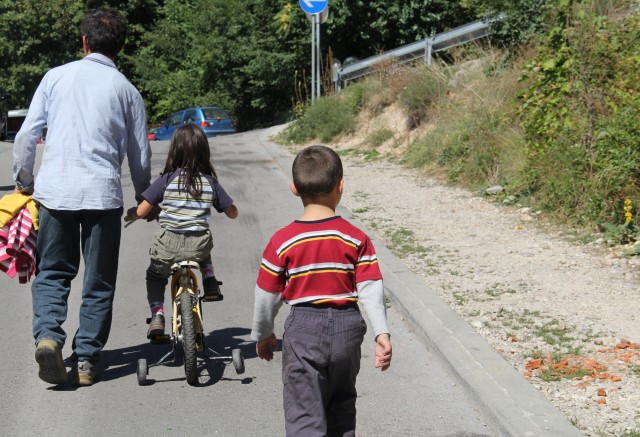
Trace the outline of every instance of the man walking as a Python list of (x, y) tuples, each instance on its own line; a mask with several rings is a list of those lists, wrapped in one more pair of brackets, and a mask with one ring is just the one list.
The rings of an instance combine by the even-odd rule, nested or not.
[[(117, 10), (100, 8), (88, 12), (83, 19), (81, 29), (84, 58), (52, 69), (46, 73), (36, 91), (22, 127), (15, 140), (13, 169), (17, 190), (24, 192), (33, 192), (33, 197), (40, 205), (37, 244), (37, 272), (32, 287), (33, 309), (33, 333), (36, 344), (35, 356), (41, 379), (52, 384), (67, 383), (67, 373), (61, 355), (67, 336), (62, 326), (67, 316), (67, 304), (71, 282), (78, 273), (81, 254), (85, 265), (78, 329), (73, 339), (73, 382), (77, 385), (93, 385), (101, 352), (107, 342), (110, 331), (119, 254), (123, 205), (121, 181), (121, 166), (126, 155), (137, 196), (150, 184), (150, 163), (151, 153), (146, 133), (146, 113), (141, 95), (116, 68), (114, 59), (124, 46), (127, 30), (127, 21)], [(33, 176), (37, 142), (45, 125), (48, 129), (42, 162), (35, 182)]]

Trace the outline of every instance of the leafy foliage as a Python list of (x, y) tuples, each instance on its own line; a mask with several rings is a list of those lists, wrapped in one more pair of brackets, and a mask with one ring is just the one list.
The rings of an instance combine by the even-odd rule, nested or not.
[(79, 58), (82, 49), (79, 33), (79, 24), (82, 17), (83, 5), (79, 0), (53, 0), (45, 2), (34, 0), (0, 0), (0, 82), (2, 86), (0, 93), (6, 93), (12, 96), (12, 107), (26, 107), (44, 73), (53, 66)]
[[(0, 73), (2, 91), (14, 96), (13, 107), (26, 107), (40, 79), (48, 69), (81, 57), (79, 23), (85, 10), (104, 5), (118, 8), (128, 17), (129, 34), (125, 48), (117, 60), (118, 67), (142, 91), (151, 120), (157, 122), (181, 107), (204, 104), (218, 104), (228, 107), (237, 117), (241, 128), (257, 127), (284, 121), (291, 116), (292, 103), (301, 98), (304, 105), (308, 96), (296, 96), (296, 80), (309, 80), (310, 25), (297, 1), (269, 0), (52, 0), (44, 2), (33, 0), (0, 0)], [(322, 50), (325, 55), (332, 49), (339, 60), (347, 56), (367, 57), (383, 50), (424, 38), (436, 32), (465, 23), (474, 17), (473, 9), (445, 0), (356, 1), (336, 0), (331, 2), (329, 19), (322, 27)], [(325, 65), (323, 74), (327, 83), (328, 70)]]
[(424, 121), (428, 120), (431, 112), (438, 102), (446, 95), (448, 76), (446, 69), (437, 68), (423, 67), (417, 68), (408, 73), (409, 77), (407, 83), (400, 92), (398, 96), (398, 100), (407, 113), (410, 124), (413, 127), (417, 126)]
[(359, 108), (354, 104), (358, 101), (351, 97), (348, 91), (339, 95), (316, 100), (314, 103), (305, 108), (303, 113), (296, 122), (283, 132), (281, 139), (286, 142), (303, 143), (309, 140), (317, 138), (323, 142), (327, 142), (342, 134), (352, 132), (356, 125), (356, 116)]
[(29, 0), (0, 0), (0, 73), (1, 93), (7, 93), (12, 96), (12, 108), (27, 107), (34, 92), (44, 73), (54, 67), (82, 57), (81, 37), (79, 27), (85, 10), (105, 5), (118, 8), (127, 16), (129, 23), (129, 33), (125, 49), (117, 61), (121, 70), (128, 75), (131, 69), (131, 59), (137, 49), (140, 37), (154, 21), (158, 0), (114, 0), (110, 1), (86, 0), (51, 0), (47, 1)]
[(497, 42), (499, 46), (504, 47), (513, 52), (519, 50), (533, 38), (544, 33), (548, 28), (551, 18), (558, 9), (559, 4), (567, 3), (563, 0), (553, 0), (549, 1), (539, 0), (466, 0), (462, 3), (475, 10), (486, 19), (492, 21), (492, 40)]
[(624, 218), (623, 200), (630, 197), (636, 204), (640, 191), (639, 175), (640, 153), (637, 147), (640, 137), (637, 119), (640, 103), (637, 86), (640, 75), (639, 62), (640, 20), (637, 14), (624, 15), (614, 20), (608, 19), (590, 6), (574, 5), (568, 7), (565, 21), (558, 23), (549, 36), (539, 55), (527, 66), (526, 73), (530, 86), (522, 95), (521, 117), (527, 138), (528, 170), (528, 190), (535, 194), (542, 206), (549, 210), (559, 210), (570, 220), (578, 222), (622, 222)]

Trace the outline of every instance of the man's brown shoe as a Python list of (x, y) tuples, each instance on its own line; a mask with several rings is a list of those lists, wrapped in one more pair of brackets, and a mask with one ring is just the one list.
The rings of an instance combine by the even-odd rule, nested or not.
[(39, 377), (44, 381), (51, 384), (62, 384), (67, 382), (67, 373), (64, 364), (61, 350), (57, 342), (51, 339), (43, 339), (38, 341), (35, 354), (35, 358), (39, 366)]

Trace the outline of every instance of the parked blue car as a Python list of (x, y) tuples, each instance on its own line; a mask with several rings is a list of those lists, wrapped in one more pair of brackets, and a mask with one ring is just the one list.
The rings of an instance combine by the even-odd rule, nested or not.
[(223, 135), (236, 133), (235, 122), (231, 116), (224, 108), (218, 107), (198, 107), (192, 108), (184, 109), (173, 114), (155, 131), (155, 140), (169, 140), (178, 126), (189, 123), (200, 126), (208, 137), (213, 137)]

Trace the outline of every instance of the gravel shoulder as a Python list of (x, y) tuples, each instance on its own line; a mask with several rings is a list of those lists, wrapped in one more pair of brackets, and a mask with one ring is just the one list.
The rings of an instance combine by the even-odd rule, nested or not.
[(345, 192), (342, 202), (451, 307), (460, 315), (578, 428), (588, 436), (617, 435), (640, 436), (640, 320), (638, 302), (640, 259), (621, 256), (622, 251), (596, 244), (586, 245), (573, 241), (559, 229), (544, 225), (544, 217), (517, 206), (506, 207), (464, 190), (444, 185), (415, 171), (387, 161), (365, 161), (362, 155), (346, 154), (343, 158), (345, 169)]

